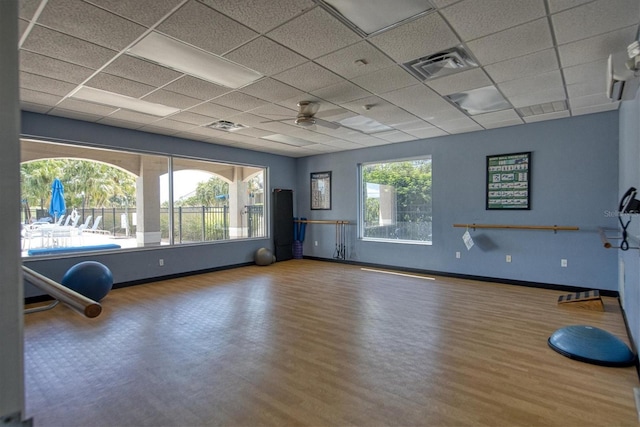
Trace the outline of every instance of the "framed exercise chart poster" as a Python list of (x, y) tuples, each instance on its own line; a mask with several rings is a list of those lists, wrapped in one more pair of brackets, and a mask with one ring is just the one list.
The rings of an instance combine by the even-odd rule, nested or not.
[(311, 184), (311, 210), (331, 210), (331, 171), (326, 172), (315, 172), (310, 174)]
[(487, 182), (486, 205), (486, 210), (497, 209), (525, 210), (530, 209), (530, 176), (531, 152), (487, 156)]

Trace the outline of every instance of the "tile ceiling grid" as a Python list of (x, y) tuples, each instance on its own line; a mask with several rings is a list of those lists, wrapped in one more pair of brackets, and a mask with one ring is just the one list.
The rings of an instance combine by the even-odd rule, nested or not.
[[(625, 49), (635, 38), (640, 14), (639, 0), (431, 0), (438, 10), (371, 37), (361, 37), (329, 14), (316, 0), (136, 0), (21, 0), (19, 13), (21, 37), (20, 60), (22, 108), (26, 110), (296, 157), (513, 125), (614, 109), (620, 104), (606, 99), (604, 83), (606, 56)], [(240, 89), (230, 89), (127, 55), (126, 50), (151, 31), (161, 32), (259, 72), (265, 77)], [(480, 65), (471, 70), (423, 82), (408, 73), (399, 63), (459, 45), (465, 46)], [(81, 84), (182, 109), (164, 118), (68, 98)], [(335, 130), (318, 125), (314, 129), (300, 128), (293, 123), (301, 99), (319, 102), (318, 117), (335, 122), (360, 115), (388, 126), (393, 130), (367, 134), (344, 127)], [(514, 108), (471, 117), (442, 96), (487, 86), (496, 87)], [(233, 133), (207, 128), (207, 124), (220, 119), (243, 124), (250, 127)], [(261, 138), (277, 133), (310, 142), (305, 147)]]

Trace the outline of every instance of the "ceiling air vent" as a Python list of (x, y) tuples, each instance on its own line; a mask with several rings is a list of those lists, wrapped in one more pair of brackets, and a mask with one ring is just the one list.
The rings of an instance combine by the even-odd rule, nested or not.
[(220, 120), (207, 125), (207, 127), (214, 129), (222, 130), (227, 131), (234, 131), (242, 129), (247, 128), (247, 126), (240, 124), (235, 123), (228, 121), (222, 120)]
[(517, 109), (518, 113), (523, 117), (527, 117), (552, 113), (557, 112), (565, 111), (568, 109), (567, 106), (566, 101), (554, 101), (556, 102), (551, 102), (535, 105), (523, 107)]
[(461, 46), (459, 46), (424, 57), (420, 58), (404, 63), (403, 66), (416, 77), (422, 80), (429, 80), (448, 75), (468, 70), (478, 66), (476, 62), (471, 57)]

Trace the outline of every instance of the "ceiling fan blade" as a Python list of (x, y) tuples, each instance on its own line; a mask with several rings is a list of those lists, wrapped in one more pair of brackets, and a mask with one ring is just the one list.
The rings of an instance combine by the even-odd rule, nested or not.
[(340, 125), (335, 123), (320, 119), (314, 117), (316, 125), (319, 125), (328, 128), (333, 129), (337, 129), (341, 127)]
[(293, 120), (290, 118), (286, 118), (288, 119), (271, 120), (258, 122), (261, 123), (266, 123), (285, 122)]

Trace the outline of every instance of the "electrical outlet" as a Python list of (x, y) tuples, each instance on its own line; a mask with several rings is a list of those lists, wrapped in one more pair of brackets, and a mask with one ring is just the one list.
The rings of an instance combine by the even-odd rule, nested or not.
[(509, 263), (512, 261), (511, 255), (506, 255), (506, 262)]
[(561, 267), (567, 267), (568, 264), (567, 259), (561, 259)]
[(456, 253), (456, 255), (455, 253), (457, 259), (460, 259), (461, 258), (461, 254), (458, 250)]
[(314, 246), (318, 246), (318, 241), (314, 241)]
[(164, 266), (164, 261), (163, 259), (159, 259), (159, 266)]

